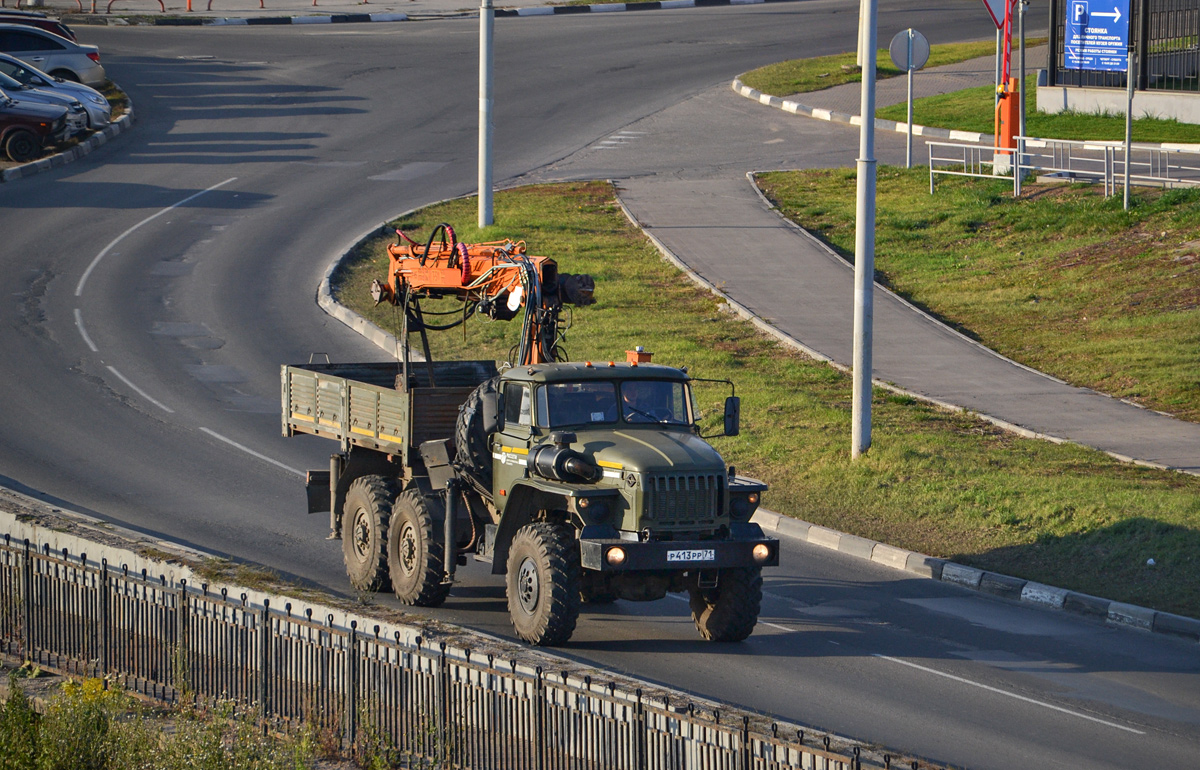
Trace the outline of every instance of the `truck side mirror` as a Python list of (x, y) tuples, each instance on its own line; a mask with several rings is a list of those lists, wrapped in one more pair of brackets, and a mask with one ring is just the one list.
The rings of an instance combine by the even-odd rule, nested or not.
[(737, 436), (740, 432), (740, 398), (735, 396), (730, 396), (725, 400), (724, 415), (724, 431), (726, 436)]

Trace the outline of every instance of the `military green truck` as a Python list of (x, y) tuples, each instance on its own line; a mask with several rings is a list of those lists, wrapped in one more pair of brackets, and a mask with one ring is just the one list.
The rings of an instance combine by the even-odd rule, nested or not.
[[(428, 352), (427, 327), (417, 300), (450, 293), (445, 286), (460, 278), (427, 278), (425, 288), (414, 290), (418, 279), (397, 280), (398, 305), (405, 307), (401, 360), (393, 363), (305, 364), (282, 367), (283, 434), (314, 434), (340, 442), (327, 470), (308, 472), (308, 511), (329, 513), (333, 538), (340, 538), (349, 579), (359, 591), (390, 589), (402, 603), (427, 607), (441, 605), (453, 588), (456, 570), (470, 555), (506, 578), (508, 606), (517, 636), (535, 645), (563, 645), (574, 631), (581, 604), (657, 600), (672, 592), (687, 592), (696, 626), (705, 639), (730, 642), (747, 638), (757, 622), (762, 594), (761, 567), (778, 565), (778, 544), (750, 520), (767, 485), (738, 475), (700, 434), (695, 382), (686, 370), (654, 364), (643, 350), (630, 351), (627, 362), (561, 362), (538, 354), (552, 353), (563, 299), (552, 260), (518, 260), (525, 297), (539, 312), (514, 357), (521, 363), (501, 371), (494, 361), (416, 361), (408, 348), (409, 333), (418, 331)], [(721, 436), (738, 434), (740, 401), (732, 394), (725, 401)]]

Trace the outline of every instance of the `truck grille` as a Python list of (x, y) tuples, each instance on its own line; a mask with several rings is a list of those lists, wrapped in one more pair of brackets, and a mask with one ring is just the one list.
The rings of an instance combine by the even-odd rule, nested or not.
[(651, 476), (646, 481), (646, 517), (652, 521), (654, 526), (674, 528), (698, 528), (713, 524), (720, 515), (723, 496), (724, 478), (722, 474), (682, 474)]

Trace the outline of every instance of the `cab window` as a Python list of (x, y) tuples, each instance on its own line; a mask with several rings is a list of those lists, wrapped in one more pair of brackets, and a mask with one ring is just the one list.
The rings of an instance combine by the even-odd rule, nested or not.
[(656, 423), (674, 425), (690, 425), (687, 390), (684, 383), (671, 381), (633, 380), (621, 383), (621, 396), (622, 418), (627, 423)]
[(509, 384), (505, 391), (505, 424), (512, 425), (532, 426), (532, 401), (530, 387), (525, 384)]
[(615, 383), (603, 381), (590, 381), (574, 383), (552, 383), (541, 388), (545, 401), (545, 424), (549, 427), (611, 423), (617, 422), (618, 414)]

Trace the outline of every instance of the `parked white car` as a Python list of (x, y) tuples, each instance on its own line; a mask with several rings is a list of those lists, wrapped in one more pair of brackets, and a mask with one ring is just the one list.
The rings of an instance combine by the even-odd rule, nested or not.
[(78, 44), (59, 36), (31, 26), (15, 24), (0, 24), (0, 51), (15, 57), (54, 76), (90, 85), (100, 85), (107, 79), (101, 62), (97, 46)]
[(112, 110), (110, 103), (100, 92), (88, 86), (76, 82), (53, 77), (37, 68), (27, 64), (16, 58), (7, 54), (0, 54), (0, 74), (6, 75), (26, 86), (71, 96), (80, 101), (87, 113), (87, 127), (93, 130), (102, 129), (110, 123)]

